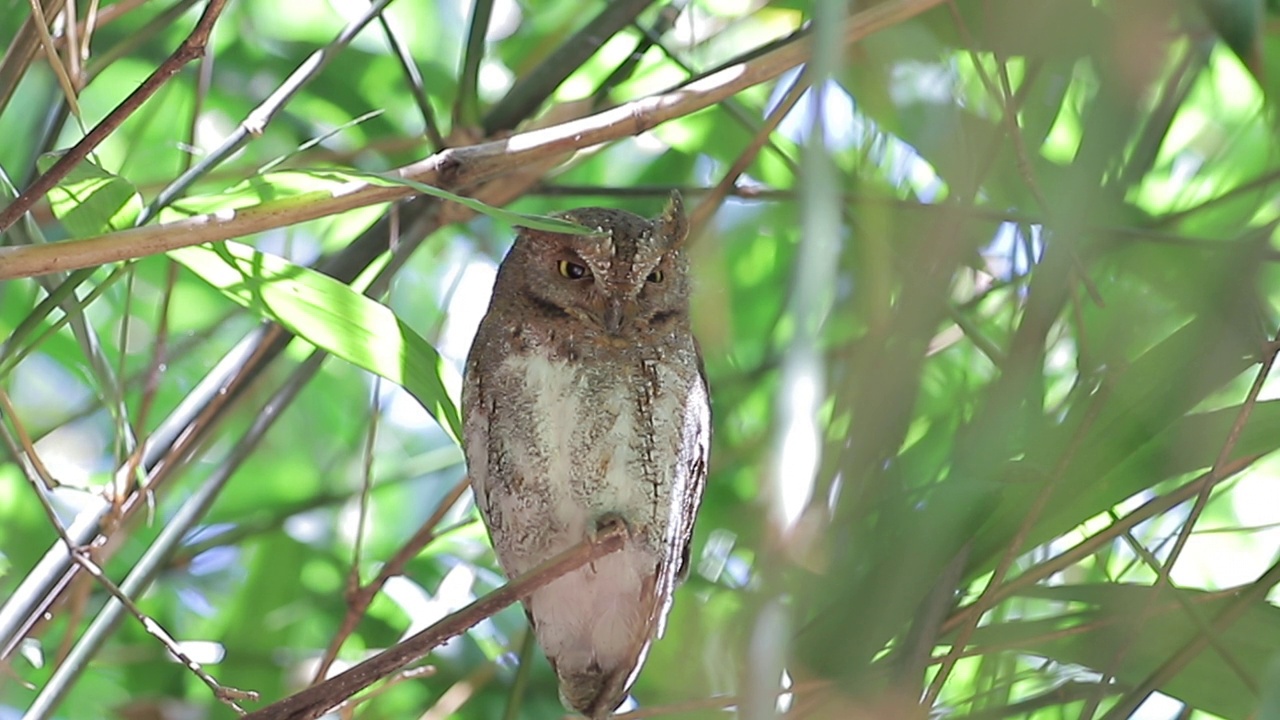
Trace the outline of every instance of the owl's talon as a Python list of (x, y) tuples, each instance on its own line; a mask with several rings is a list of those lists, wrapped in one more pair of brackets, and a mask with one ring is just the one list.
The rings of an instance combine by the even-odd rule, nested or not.
[[(628, 537), (634, 536), (634, 531), (630, 523), (618, 513), (608, 512), (598, 518), (593, 529), (589, 529), (587, 533), (587, 541), (594, 546), (602, 535), (612, 532), (615, 527), (620, 526), (624, 529)], [(595, 563), (593, 559), (588, 565), (592, 573), (596, 572)]]
[(595, 529), (591, 534), (591, 539), (594, 543), (601, 535), (607, 534), (614, 527), (619, 525), (623, 527), (629, 537), (634, 535), (634, 530), (631, 525), (624, 517), (617, 513), (613, 512), (609, 512), (602, 515), (597, 519)]

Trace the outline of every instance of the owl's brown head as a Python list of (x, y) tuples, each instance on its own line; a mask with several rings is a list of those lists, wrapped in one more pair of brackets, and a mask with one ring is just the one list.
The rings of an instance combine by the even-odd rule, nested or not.
[(511, 297), (535, 313), (553, 319), (573, 319), (584, 325), (584, 330), (621, 338), (644, 330), (658, 330), (687, 319), (688, 304), (687, 260), (681, 250), (689, 230), (680, 195), (674, 191), (663, 212), (651, 220), (619, 209), (588, 207), (557, 213), (557, 217), (585, 226), (594, 232), (589, 235), (573, 235), (521, 228), (511, 251), (502, 264), (495, 285), (495, 297)]

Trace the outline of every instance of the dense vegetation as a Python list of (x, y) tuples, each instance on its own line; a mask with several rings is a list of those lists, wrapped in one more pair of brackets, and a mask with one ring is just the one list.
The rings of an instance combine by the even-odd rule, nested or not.
[[(675, 187), (691, 209), (695, 323), (712, 388), (715, 432), (710, 480), (695, 539), (695, 567), (634, 691), (634, 716), (850, 718), (873, 717), (1280, 717), (1280, 496), (1276, 482), (1280, 413), (1271, 367), (1280, 344), (1276, 190), (1280, 163), (1271, 103), (1280, 68), (1280, 37), (1264, 0), (886, 0), (874, 3), (724, 0), (289, 2), (282, 0), (0, 0), (0, 621), (0, 717), (218, 718), (264, 707), (390, 646), (504, 584), (469, 496), (457, 441), (458, 372), (513, 226), (568, 207), (609, 204), (652, 216)], [(551, 669), (528, 641), (523, 613), (508, 606), (386, 680), (355, 696), (341, 717), (544, 718), (562, 714)]]

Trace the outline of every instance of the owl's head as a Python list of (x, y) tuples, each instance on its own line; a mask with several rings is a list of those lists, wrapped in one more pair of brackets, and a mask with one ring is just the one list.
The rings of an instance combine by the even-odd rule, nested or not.
[(549, 319), (571, 319), (611, 336), (623, 336), (645, 330), (659, 330), (687, 318), (688, 304), (687, 260), (681, 251), (689, 229), (680, 194), (673, 192), (662, 213), (650, 220), (622, 210), (590, 207), (561, 212), (555, 216), (582, 225), (593, 231), (590, 235), (565, 234), (521, 228), (513, 247), (499, 270), (495, 292), (517, 297), (530, 310)]

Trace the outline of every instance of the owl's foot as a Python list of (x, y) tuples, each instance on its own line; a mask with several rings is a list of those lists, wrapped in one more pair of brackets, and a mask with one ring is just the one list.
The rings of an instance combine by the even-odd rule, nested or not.
[[(588, 530), (587, 540), (594, 545), (600, 537), (614, 531), (615, 527), (621, 527), (625, 530), (627, 537), (634, 536), (634, 528), (626, 519), (616, 512), (607, 512), (598, 517), (594, 528)], [(592, 572), (596, 572), (594, 561), (588, 564)]]
[(614, 526), (621, 526), (625, 529), (628, 536), (634, 535), (634, 530), (630, 523), (621, 514), (614, 512), (608, 512), (603, 514), (597, 519), (595, 530), (590, 534), (593, 541), (599, 537), (611, 531)]

